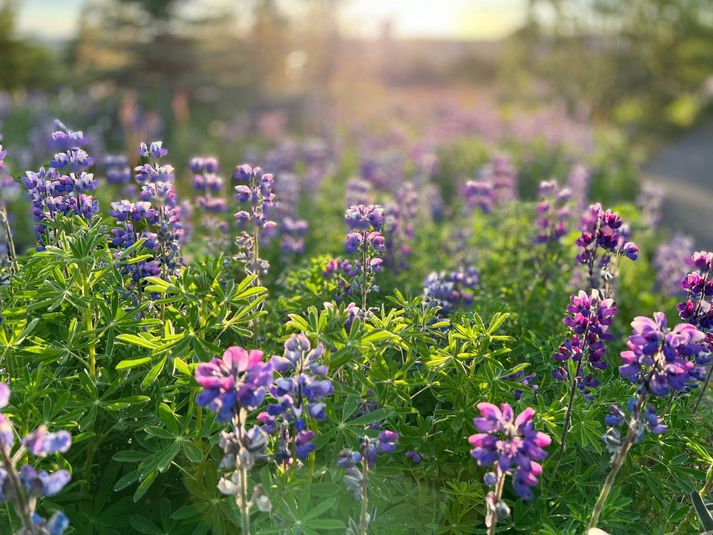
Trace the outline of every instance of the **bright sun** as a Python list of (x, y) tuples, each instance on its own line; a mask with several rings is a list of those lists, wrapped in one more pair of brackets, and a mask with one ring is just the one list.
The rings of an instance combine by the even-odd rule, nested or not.
[(348, 0), (343, 10), (343, 19), (346, 32), (362, 36), (378, 36), (385, 21), (391, 21), (395, 36), (407, 38), (417, 37), (467, 39), (493, 39), (502, 37), (513, 31), (523, 22), (525, 0)]

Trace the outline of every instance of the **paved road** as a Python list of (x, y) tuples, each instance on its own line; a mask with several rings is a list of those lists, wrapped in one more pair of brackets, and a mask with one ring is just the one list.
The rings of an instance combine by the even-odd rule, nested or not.
[(667, 190), (663, 206), (663, 223), (670, 228), (682, 231), (693, 236), (698, 249), (713, 250), (713, 120), (691, 131), (665, 148), (644, 166), (644, 174), (647, 179), (660, 184)]

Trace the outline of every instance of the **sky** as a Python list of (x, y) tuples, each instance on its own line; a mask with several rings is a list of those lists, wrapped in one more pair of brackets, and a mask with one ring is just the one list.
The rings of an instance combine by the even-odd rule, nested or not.
[[(523, 21), (526, 0), (345, 0), (341, 18), (342, 27), (346, 33), (357, 36), (374, 37), (379, 35), (384, 21), (391, 20), (394, 36), (404, 38), (496, 39), (507, 35), (517, 28)], [(66, 39), (73, 36), (77, 28), (79, 12), (85, 0), (19, 0), (18, 29), (23, 36), (40, 36), (46, 40)], [(196, 4), (229, 3), (236, 0), (189, 0)], [(297, 0), (279, 0), (281, 7), (289, 11)]]

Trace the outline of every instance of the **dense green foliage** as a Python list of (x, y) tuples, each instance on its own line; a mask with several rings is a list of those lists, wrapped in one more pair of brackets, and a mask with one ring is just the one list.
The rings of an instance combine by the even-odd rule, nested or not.
[[(45, 510), (64, 509), (76, 533), (235, 533), (240, 515), (233, 501), (217, 491), (219, 452), (213, 415), (195, 405), (194, 367), (232, 345), (261, 348), (268, 354), (279, 354), (287, 335), (299, 332), (325, 344), (336, 394), (328, 401), (327, 420), (318, 426), (317, 449), (301, 470), (282, 470), (268, 463), (253, 473), (273, 501), (272, 514), (256, 513), (253, 522), (256, 533), (317, 533), (342, 531), (357, 507), (333, 462), (343, 445), (353, 445), (368, 423), (383, 422), (401, 434), (398, 453), (384, 458), (372, 475), (370, 503), (374, 510), (373, 533), (470, 533), (483, 527), (483, 472), (468, 454), (475, 404), (483, 400), (536, 408), (538, 427), (558, 438), (561, 431), (568, 386), (551, 379), (552, 355), (564, 337), (562, 317), (571, 287), (574, 231), (565, 237), (562, 248), (532, 247), (534, 204), (519, 202), (486, 215), (419, 224), (411, 268), (379, 275), (380, 292), (369, 297), (375, 315), (346, 329), (344, 307), (323, 308), (335, 295), (335, 285), (321, 276), (328, 256), (305, 257), (292, 268), (274, 260), (272, 273), (257, 286), (227, 257), (203, 257), (197, 244), (180, 277), (152, 278), (138, 291), (129, 289), (107, 244), (108, 220), (61, 219), (56, 225), (59, 246), (22, 256), (17, 272), (1, 288), (0, 361), (14, 391), (10, 413), (22, 432), (42, 423), (73, 432), (73, 447), (66, 455), (49, 457), (47, 464), (71, 469), (73, 481), (60, 496), (43, 502)], [(661, 309), (675, 319), (675, 300), (653, 292), (655, 272), (648, 263), (658, 237), (636, 223), (636, 209), (621, 205), (643, 252), (639, 261), (622, 267), (617, 300), (620, 309), (606, 369), (592, 404), (578, 396), (568, 445), (555, 479), (547, 477), (556, 461), (554, 443), (535, 500), (527, 504), (506, 491), (506, 499), (514, 501), (512, 518), (501, 525), (518, 533), (581, 533), (609, 465), (601, 440), (607, 406), (628, 399), (634, 388), (617, 375), (617, 361), (631, 318)], [(684, 395), (657, 408), (670, 427), (665, 436), (648, 438), (634, 447), (605, 510), (602, 525), (613, 533), (668, 533), (680, 526), (690, 510), (689, 493), (701, 487), (711, 460), (711, 404), (694, 416), (689, 398)], [(449, 249), (454, 229), (465, 224), (473, 230), (469, 243), (482, 279), (472, 307), (442, 318), (421, 303), (421, 282), (428, 271), (455, 267)], [(341, 254), (341, 210), (328, 201), (339, 183), (327, 182), (309, 214), (315, 235), (314, 253)], [(538, 374), (539, 392), (524, 391), (519, 402), (513, 397), (520, 384), (503, 378), (522, 369)], [(424, 460), (415, 466), (401, 454), (408, 449), (418, 451)], [(377, 410), (364, 412), (365, 402), (376, 403)], [(5, 516), (3, 532), (15, 521)], [(136, 247), (122, 254), (135, 258)]]

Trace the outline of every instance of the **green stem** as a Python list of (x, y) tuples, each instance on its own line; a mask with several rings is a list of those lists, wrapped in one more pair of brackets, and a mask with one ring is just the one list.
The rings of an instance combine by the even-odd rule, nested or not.
[(8, 253), (8, 259), (10, 262), (10, 272), (11, 274), (15, 272), (17, 267), (16, 253), (12, 233), (9, 224), (6, 211), (4, 206), (0, 206), (0, 221), (2, 224), (6, 237), (7, 241)]
[[(496, 485), (494, 505), (497, 505), (501, 500), (505, 482), (506, 477), (506, 473), (502, 472), (498, 467), (498, 480)], [(493, 514), (493, 519), (491, 524), (488, 528), (488, 535), (494, 535), (498, 519), (497, 514)]]
[[(565, 416), (558, 454), (560, 458), (564, 451), (572, 413), (574, 399), (576, 395), (577, 379), (578, 378), (583, 365), (584, 356), (582, 355), (579, 360), (577, 366), (572, 382), (570, 390), (568, 404)], [(556, 473), (556, 470), (559, 465), (559, 460), (552, 474)]]
[(39, 535), (39, 531), (36, 525), (33, 521), (31, 512), (28, 507), (25, 498), (24, 490), (16, 470), (15, 465), (9, 457), (7, 447), (1, 446), (0, 450), (2, 453), (2, 461), (13, 490), (15, 509), (22, 521), (25, 533), (29, 535)]
[[(96, 382), (96, 342), (94, 338), (93, 309), (90, 305), (85, 312), (85, 326), (88, 338), (89, 374), (93, 382)], [(87, 282), (88, 277), (85, 272), (84, 276), (83, 293), (85, 298), (89, 296), (90, 292), (88, 281)]]
[(368, 513), (368, 491), (367, 484), (368, 464), (365, 455), (362, 455), (362, 464), (363, 476), (360, 485), (360, 500), (361, 504), (360, 517), (360, 526), (359, 524), (360, 535), (367, 535), (369, 522)]
[(623, 442), (618, 450), (612, 463), (611, 469), (607, 478), (601, 490), (600, 494), (593, 510), (588, 529), (596, 528), (607, 499), (615, 482), (617, 474), (623, 465), (627, 455), (637, 436), (637, 428), (640, 415), (649, 394), (641, 394), (630, 420), (627, 433)]
[(250, 535), (250, 519), (249, 512), (248, 489), (247, 490), (248, 482), (247, 470), (243, 463), (238, 461), (240, 465), (238, 469), (239, 474), (240, 488), (238, 503), (241, 513), (241, 523), (242, 535)]

